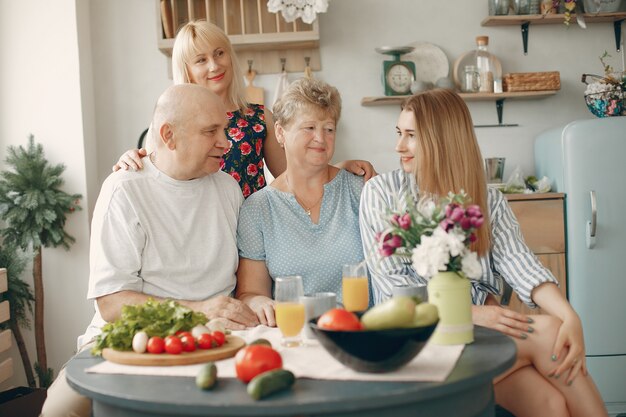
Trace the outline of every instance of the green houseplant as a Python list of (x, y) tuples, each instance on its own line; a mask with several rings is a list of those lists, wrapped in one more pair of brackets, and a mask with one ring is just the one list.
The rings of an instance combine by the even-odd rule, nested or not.
[(80, 208), (78, 204), (81, 194), (68, 194), (60, 189), (64, 182), (61, 175), (65, 169), (64, 164), (52, 165), (45, 158), (42, 145), (35, 143), (34, 137), (30, 134), (27, 148), (9, 146), (7, 150), (6, 164), (13, 169), (0, 172), (0, 215), (7, 224), (1, 232), (5, 245), (19, 248), (32, 254), (35, 310), (34, 319), (37, 359), (35, 367), (40, 387), (48, 387), (53, 380), (53, 372), (47, 365), (44, 326), (44, 295), (42, 265), (42, 248), (63, 246), (67, 250), (75, 239), (64, 231), (66, 215)]

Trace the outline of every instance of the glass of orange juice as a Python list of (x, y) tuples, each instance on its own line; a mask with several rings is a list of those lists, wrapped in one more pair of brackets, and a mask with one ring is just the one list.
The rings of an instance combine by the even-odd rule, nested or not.
[(305, 321), (305, 307), (299, 298), (303, 296), (303, 284), (301, 276), (287, 276), (285, 277), (277, 277), (275, 281), (275, 305), (276, 323), (283, 336), (281, 343), (284, 346), (289, 347), (300, 346), (302, 343), (301, 330), (303, 329)]
[(367, 310), (369, 303), (369, 297), (368, 276), (365, 262), (357, 264), (349, 264), (343, 266), (342, 293), (343, 293), (342, 297), (343, 304), (346, 310), (355, 312), (359, 312)]

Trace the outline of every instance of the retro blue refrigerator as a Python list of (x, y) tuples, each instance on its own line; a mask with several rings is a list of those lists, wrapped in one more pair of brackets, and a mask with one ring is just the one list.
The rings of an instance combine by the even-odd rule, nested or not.
[(596, 382), (610, 413), (626, 413), (626, 116), (599, 119), (579, 120), (541, 134), (535, 140), (535, 160), (537, 177), (546, 176), (552, 180), (553, 191), (565, 193), (567, 265), (567, 289), (569, 301), (581, 318), (585, 337), (588, 369)]

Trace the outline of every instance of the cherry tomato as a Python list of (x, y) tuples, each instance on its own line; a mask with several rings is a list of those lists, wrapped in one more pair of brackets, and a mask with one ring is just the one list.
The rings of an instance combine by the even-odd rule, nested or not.
[(192, 337), (192, 336), (191, 332), (187, 331), (180, 330), (176, 332), (175, 335), (182, 339), (183, 336), (187, 336)]
[(318, 319), (317, 324), (320, 328), (331, 330), (338, 330), (347, 331), (362, 330), (363, 327), (357, 316), (353, 313), (341, 308), (336, 308), (330, 310), (325, 313)]
[(192, 352), (196, 350), (196, 343), (195, 339), (190, 335), (192, 334), (182, 334), (179, 337), (181, 341), (182, 345), (182, 350), (185, 352)]
[(198, 348), (203, 349), (210, 349), (214, 347), (215, 341), (212, 335), (208, 333), (203, 333), (196, 339), (198, 346)]
[(180, 338), (174, 335), (170, 335), (165, 338), (165, 349), (166, 353), (171, 354), (179, 354), (183, 351), (183, 346)]
[(158, 354), (163, 353), (165, 349), (165, 344), (164, 339), (158, 336), (154, 336), (149, 338), (147, 345), (147, 350), (149, 353)]
[(211, 334), (216, 343), (218, 347), (223, 345), (225, 342), (226, 337), (224, 333), (220, 331), (215, 331), (211, 333)]
[(264, 372), (282, 368), (282, 359), (279, 353), (269, 346), (263, 345), (249, 345), (239, 350), (235, 357), (235, 366), (237, 377), (246, 384), (256, 376)]

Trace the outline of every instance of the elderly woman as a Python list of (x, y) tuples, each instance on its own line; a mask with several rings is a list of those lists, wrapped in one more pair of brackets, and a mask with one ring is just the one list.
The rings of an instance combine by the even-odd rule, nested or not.
[[(464, 189), (485, 215), (485, 222), (472, 246), (481, 258), (483, 274), (473, 285), (472, 296), (475, 305), (472, 311), (474, 323), (500, 331), (512, 337), (517, 347), (517, 362), (494, 382), (496, 402), (513, 412), (517, 417), (562, 416), (607, 416), (602, 400), (590, 376), (586, 371), (583, 334), (580, 319), (558, 289), (554, 277), (537, 259), (523, 241), (517, 221), (502, 194), (494, 189), (487, 189), (481, 155), (467, 106), (457, 94), (448, 90), (431, 90), (408, 98), (403, 104), (396, 128), (397, 141), (395, 149), (400, 158), (401, 169), (380, 176), (368, 182), (364, 188), (361, 203), (361, 227), (364, 246), (368, 254), (377, 243), (376, 234), (384, 230), (383, 217), (388, 209), (393, 209), (397, 198), (412, 193), (416, 202), (420, 195), (443, 196)], [(380, 301), (389, 296), (393, 284), (409, 282), (426, 284), (426, 279), (418, 275), (412, 265), (392, 256), (379, 261), (368, 257), (375, 301)], [(528, 305), (541, 307), (547, 314), (527, 316), (499, 306), (493, 296), (500, 288), (499, 276), (505, 279)]]
[(262, 324), (275, 326), (275, 319), (272, 296), (273, 279), (279, 276), (302, 275), (305, 293), (332, 291), (338, 295), (338, 301), (342, 299), (341, 278), (343, 265), (363, 260), (358, 218), (358, 206), (364, 179), (330, 164), (335, 148), (336, 126), (341, 112), (341, 99), (337, 89), (321, 81), (313, 79), (301, 79), (291, 84), (279, 101), (274, 106), (275, 132), (278, 142), (285, 150), (287, 169), (267, 187), (250, 196), (241, 208), (238, 229), (239, 264), (236, 296), (250, 306)]

